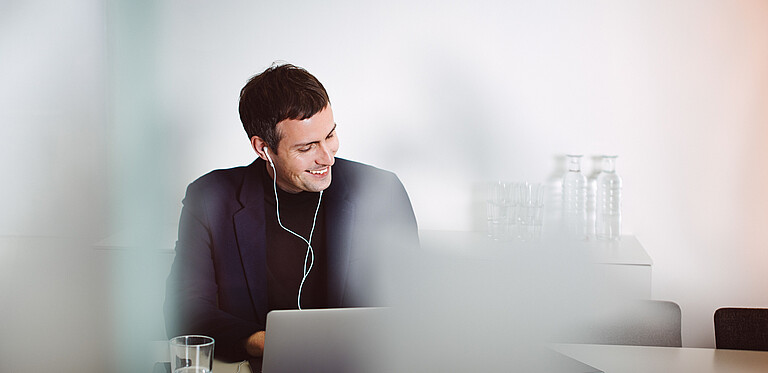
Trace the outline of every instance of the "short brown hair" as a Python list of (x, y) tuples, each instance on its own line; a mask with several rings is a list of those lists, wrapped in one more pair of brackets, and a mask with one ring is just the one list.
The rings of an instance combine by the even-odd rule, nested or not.
[(329, 105), (330, 101), (324, 87), (314, 76), (304, 69), (290, 64), (273, 65), (261, 73), (252, 77), (241, 90), (239, 106), (240, 119), (249, 138), (257, 136), (264, 140), (271, 149), (276, 152), (281, 137), (276, 127), (279, 122), (288, 119), (303, 120), (311, 117)]

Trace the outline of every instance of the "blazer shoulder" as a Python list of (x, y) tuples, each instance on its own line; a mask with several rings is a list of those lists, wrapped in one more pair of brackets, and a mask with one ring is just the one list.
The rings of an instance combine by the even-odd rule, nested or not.
[(206, 196), (205, 199), (215, 199), (220, 198), (228, 200), (235, 200), (239, 199), (241, 191), (247, 177), (254, 174), (254, 164), (247, 166), (242, 166), (225, 169), (219, 169), (211, 171), (193, 181), (187, 188), (187, 197), (193, 196), (198, 197)]
[(395, 173), (362, 163), (337, 158), (334, 166), (333, 180), (329, 189), (333, 189), (333, 192), (343, 195), (362, 197), (363, 198), (377, 196), (390, 196), (394, 193), (399, 195), (406, 194), (402, 183)]
[(342, 174), (346, 178), (357, 180), (384, 179), (397, 179), (397, 176), (393, 172), (385, 170), (366, 164), (341, 158), (337, 158), (334, 167), (338, 173)]
[(218, 188), (239, 185), (242, 181), (248, 167), (246, 166), (237, 167), (226, 169), (217, 169), (209, 172), (199, 177), (190, 184), (190, 187), (194, 187), (199, 189)]

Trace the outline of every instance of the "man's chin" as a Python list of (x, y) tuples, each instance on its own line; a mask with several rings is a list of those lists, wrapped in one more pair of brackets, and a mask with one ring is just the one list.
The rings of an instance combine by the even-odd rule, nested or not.
[(306, 185), (306, 189), (304, 190), (311, 192), (318, 192), (322, 191), (326, 189), (330, 186), (331, 182), (331, 176), (330, 174), (323, 180), (319, 181), (315, 181), (312, 183), (307, 183)]
[(331, 183), (331, 177), (332, 176), (328, 175), (328, 179), (327, 182), (323, 183), (321, 188), (316, 191), (319, 192), (325, 190), (330, 187)]

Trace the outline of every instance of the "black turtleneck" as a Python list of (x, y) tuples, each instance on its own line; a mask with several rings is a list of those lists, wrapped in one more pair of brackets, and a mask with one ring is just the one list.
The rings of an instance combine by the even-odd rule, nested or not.
[[(267, 268), (267, 286), (269, 309), (297, 309), (298, 290), (303, 276), (304, 261), (307, 254), (307, 244), (299, 238), (281, 228), (277, 220), (276, 205), (273, 182), (266, 169), (263, 170), (267, 246), (266, 250)], [(324, 210), (322, 202), (317, 215), (313, 237), (311, 241), (314, 252), (314, 264), (303, 286), (301, 294), (301, 308), (327, 308), (327, 268), (324, 221)], [(277, 187), (280, 210), (280, 220), (284, 226), (306, 239), (309, 237), (320, 193), (304, 192), (293, 194), (285, 192)], [(311, 262), (311, 254), (307, 261), (307, 267)]]

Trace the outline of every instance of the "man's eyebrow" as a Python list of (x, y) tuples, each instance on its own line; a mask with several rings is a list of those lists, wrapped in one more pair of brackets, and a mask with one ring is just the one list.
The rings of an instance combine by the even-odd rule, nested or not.
[[(319, 143), (319, 139), (318, 141), (313, 141), (305, 143), (301, 143), (293, 145), (292, 148), (298, 148), (307, 146), (312, 144)], [(328, 138), (335, 130), (337, 126), (337, 125), (335, 122), (334, 125), (330, 132), (326, 135), (326, 138)]]
[(337, 126), (337, 125), (334, 121), (334, 125), (333, 128), (329, 132), (326, 137), (326, 138), (330, 136), (335, 130)]

